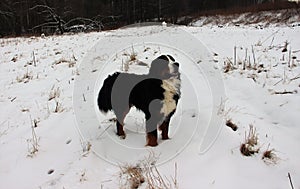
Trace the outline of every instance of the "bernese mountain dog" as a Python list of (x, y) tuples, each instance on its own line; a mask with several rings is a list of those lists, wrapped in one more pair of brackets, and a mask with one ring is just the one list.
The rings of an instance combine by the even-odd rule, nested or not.
[(164, 140), (169, 139), (168, 133), (170, 120), (176, 110), (177, 104), (180, 97), (180, 88), (181, 82), (180, 78), (179, 65), (171, 55), (162, 55), (152, 61), (148, 74), (140, 75), (116, 72), (105, 79), (102, 87), (100, 90), (97, 101), (99, 109), (103, 112), (106, 113), (111, 110), (115, 113), (117, 119), (116, 123), (117, 129), (117, 135), (124, 140), (126, 136), (123, 128), (124, 124), (124, 120), (131, 107), (133, 106), (145, 113), (146, 122), (147, 146), (157, 146), (157, 127), (161, 131), (162, 139)]

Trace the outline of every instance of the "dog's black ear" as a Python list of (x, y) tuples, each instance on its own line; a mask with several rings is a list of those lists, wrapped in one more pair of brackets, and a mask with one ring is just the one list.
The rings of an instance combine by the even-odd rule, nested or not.
[(157, 58), (157, 59), (166, 60), (164, 61), (169, 61), (168, 56), (170, 55), (162, 55)]
[(171, 55), (167, 55), (167, 56), (171, 61), (175, 62), (175, 60)]
[(160, 56), (154, 60), (152, 61), (151, 66), (149, 71), (149, 75), (151, 75), (153, 77), (161, 77), (163, 72), (166, 72), (164, 71), (169, 70), (168, 63), (169, 65), (169, 60), (167, 56), (166, 55), (162, 55)]

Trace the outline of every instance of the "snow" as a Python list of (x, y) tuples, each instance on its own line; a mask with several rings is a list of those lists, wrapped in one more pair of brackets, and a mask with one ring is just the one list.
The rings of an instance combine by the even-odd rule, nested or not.
[[(300, 27), (271, 26), (260, 29), (250, 26), (239, 27), (227, 25), (221, 28), (213, 25), (186, 27), (165, 27), (157, 26), (134, 27), (105, 32), (70, 35), (21, 38), (4, 38), (0, 40), (0, 67), (0, 83), (2, 90), (0, 97), (1, 106), (0, 113), (0, 188), (120, 188), (120, 165), (137, 163), (152, 153), (158, 157), (156, 162), (161, 175), (170, 178), (174, 177), (174, 167), (176, 162), (179, 188), (289, 188), (288, 172), (296, 189), (300, 187), (300, 153), (299, 149), (300, 139), (299, 115), (300, 109), (300, 42), (299, 37)], [(104, 79), (110, 74), (116, 71), (126, 71), (140, 74), (147, 73), (151, 61), (160, 54), (172, 54), (179, 63), (182, 76), (182, 97), (179, 102), (177, 111), (172, 120), (170, 134), (171, 140), (165, 141), (159, 140), (158, 148), (145, 147), (144, 119), (142, 113), (132, 109), (125, 121), (126, 140), (121, 140), (115, 134), (115, 125), (110, 119), (115, 117), (112, 113), (103, 116), (95, 107), (96, 95)], [(240, 146), (245, 140), (245, 133), (249, 131), (249, 125), (253, 125), (257, 132), (259, 153), (249, 157), (243, 156), (240, 152)], [(265, 162), (262, 158), (263, 152), (272, 148), (277, 157), (273, 162)], [(234, 70), (224, 73), (224, 64), (230, 62), (234, 64), (234, 47), (236, 47), (236, 65)], [(239, 130), (233, 131), (224, 124), (229, 118), (237, 125)], [(33, 138), (32, 129), (37, 137), (37, 152), (32, 151)], [(49, 95), (56, 90), (60, 92), (49, 101)], [(137, 61), (130, 62), (131, 54), (136, 54)], [(278, 92), (289, 92), (292, 94), (274, 94)], [(253, 53), (257, 64), (254, 70)], [(288, 52), (282, 52), (286, 43)], [(35, 119), (36, 127), (31, 128)], [(251, 67), (247, 68), (250, 59)], [(140, 188), (146, 188), (144, 183)]]

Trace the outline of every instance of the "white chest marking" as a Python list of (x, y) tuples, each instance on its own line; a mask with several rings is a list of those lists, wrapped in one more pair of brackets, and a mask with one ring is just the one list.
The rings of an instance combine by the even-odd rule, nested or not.
[(163, 106), (160, 112), (164, 114), (165, 118), (167, 116), (176, 109), (176, 101), (173, 99), (174, 95), (178, 94), (179, 96), (180, 84), (180, 80), (176, 78), (171, 78), (167, 80), (163, 80), (162, 88), (165, 90), (164, 94), (164, 98), (162, 104), (163, 102)]

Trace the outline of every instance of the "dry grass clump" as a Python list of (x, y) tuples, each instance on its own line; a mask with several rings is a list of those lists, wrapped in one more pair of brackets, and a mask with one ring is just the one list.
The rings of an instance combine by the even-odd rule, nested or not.
[(224, 63), (224, 65), (223, 69), (224, 73), (227, 73), (236, 69), (233, 64), (231, 60), (227, 59)]
[(26, 74), (25, 72), (24, 75), (20, 77), (18, 76), (17, 75), (16, 81), (19, 83), (23, 82), (24, 83), (28, 83), (31, 79), (32, 81), (33, 77), (32, 72), (29, 72), (27, 68)]
[(132, 52), (130, 53), (124, 53), (123, 55), (128, 57), (129, 59), (124, 62), (122, 59), (122, 67), (121, 69), (126, 72), (130, 71), (129, 70), (130, 65), (131, 65), (136, 62), (139, 62), (137, 58), (137, 53), (133, 51), (135, 50), (132, 47)]
[(267, 164), (275, 164), (277, 163), (279, 158), (277, 156), (275, 153), (275, 150), (273, 149), (269, 150), (269, 146), (268, 149), (265, 151), (264, 152), (262, 156), (262, 160)]
[(138, 188), (141, 184), (145, 182), (145, 177), (144, 177), (142, 168), (138, 165), (134, 166), (130, 165), (123, 165), (125, 166), (120, 166), (121, 172), (120, 178), (121, 177), (125, 177), (124, 180), (125, 183), (121, 184), (121, 185), (125, 186), (129, 186), (130, 189)]
[(256, 129), (252, 126), (254, 125), (250, 125), (250, 129), (248, 135), (246, 132), (245, 137), (245, 141), (242, 145), (241, 143), (240, 149), (241, 153), (245, 156), (250, 156), (254, 155), (254, 154), (259, 152), (259, 148), (256, 148), (256, 146), (258, 143), (258, 136), (256, 132)]
[(150, 168), (146, 171), (147, 189), (178, 189), (179, 187), (178, 188), (177, 175), (177, 164), (175, 164), (175, 177), (174, 177), (171, 182), (168, 178), (164, 177), (160, 173), (158, 169), (155, 165)]
[(65, 59), (67, 58), (60, 58), (60, 59), (54, 62), (53, 65), (66, 64), (67, 64), (69, 68), (71, 68), (75, 66), (76, 62), (76, 61)]
[(155, 156), (151, 154), (147, 157), (135, 165), (131, 165), (125, 164), (127, 165), (120, 166), (120, 176), (119, 174), (120, 182), (120, 188), (133, 189), (138, 188), (143, 185), (143, 188), (150, 189), (178, 189), (177, 174), (177, 164), (175, 164), (175, 174), (174, 178), (169, 179), (165, 176), (162, 175), (159, 170), (156, 166), (155, 164), (157, 160)]
[(134, 52), (130, 54), (130, 61), (136, 61), (137, 59), (137, 53)]

